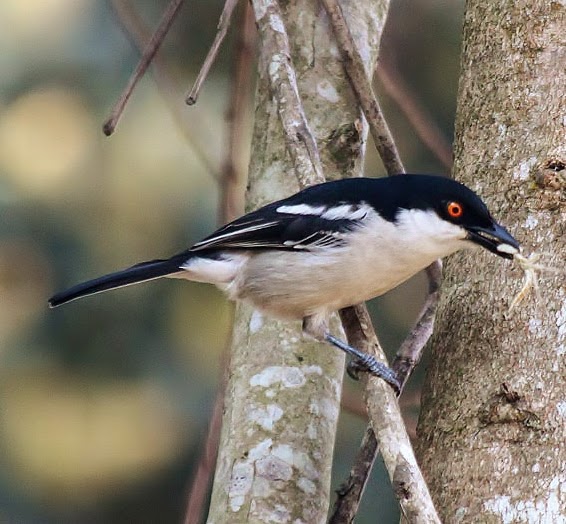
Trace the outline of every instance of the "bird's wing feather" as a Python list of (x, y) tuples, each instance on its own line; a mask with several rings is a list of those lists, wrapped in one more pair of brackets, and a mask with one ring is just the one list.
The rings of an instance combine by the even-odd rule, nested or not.
[(290, 204), (283, 201), (265, 207), (244, 216), (224, 226), (208, 237), (194, 245), (189, 251), (230, 248), (262, 249), (267, 248), (295, 250), (306, 250), (324, 247), (344, 245), (344, 234), (361, 225), (370, 211), (368, 206), (361, 204), (356, 206), (343, 204), (330, 207), (318, 206), (311, 206), (299, 202)]

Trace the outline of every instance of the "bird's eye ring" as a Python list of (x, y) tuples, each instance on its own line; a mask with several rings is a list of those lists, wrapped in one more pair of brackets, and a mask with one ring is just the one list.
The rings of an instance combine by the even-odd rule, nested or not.
[(446, 208), (448, 215), (452, 218), (460, 218), (463, 214), (463, 207), (459, 202), (451, 201), (447, 204)]

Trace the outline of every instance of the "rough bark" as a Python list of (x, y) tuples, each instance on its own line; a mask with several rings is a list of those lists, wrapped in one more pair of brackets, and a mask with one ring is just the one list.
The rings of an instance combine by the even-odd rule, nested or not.
[[(335, 349), (302, 339), (299, 323), (279, 322), (264, 317), (243, 304), (237, 307), (228, 387), (219, 456), (208, 522), (293, 522), (318, 523), (326, 520), (330, 496), (330, 478), (335, 431), (338, 417), (344, 357)], [(357, 106), (342, 68), (325, 13), (315, 1), (302, 0), (291, 2), (280, 2), (290, 39), (292, 60), (297, 73), (298, 88), (310, 126), (318, 142), (325, 174), (328, 179), (361, 175), (367, 127)], [(260, 51), (259, 78), (247, 200), (248, 208), (255, 208), (269, 201), (286, 196), (300, 189), (285, 142), (279, 112), (282, 108), (269, 84), (268, 68), (280, 65), (266, 62), (266, 54)], [(347, 17), (369, 72), (374, 68), (383, 23), (388, 3), (383, 0), (370, 0), (346, 5)], [(256, 13), (262, 9), (268, 2), (256, 2)], [(332, 328), (339, 329), (337, 320)]]
[[(541, 302), (529, 299), (508, 314), (509, 304), (521, 286), (521, 271), (484, 251), (477, 254), (461, 253), (448, 261), (432, 356), (418, 432), (421, 463), (435, 502), (444, 522), (563, 523), (566, 513), (566, 374), (564, 364), (566, 349), (566, 295), (563, 275), (541, 277)], [(566, 6), (564, 2), (541, 0), (470, 0), (467, 5), (456, 130), (455, 177), (478, 191), (495, 214), (523, 244), (527, 252), (541, 253), (547, 265), (565, 268), (566, 136), (565, 97), (566, 75)]]

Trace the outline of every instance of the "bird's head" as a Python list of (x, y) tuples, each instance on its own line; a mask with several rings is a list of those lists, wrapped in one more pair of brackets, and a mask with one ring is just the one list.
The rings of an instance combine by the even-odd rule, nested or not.
[(482, 199), (473, 191), (459, 182), (443, 177), (423, 175), (403, 175), (394, 178), (399, 179), (399, 189), (403, 203), (396, 219), (411, 220), (414, 226), (418, 225), (425, 236), (429, 234), (432, 239), (436, 234), (439, 241), (457, 242), (458, 248), (473, 244), (480, 246), (501, 257), (510, 259), (520, 251), (520, 244), (509, 232), (494, 219)]

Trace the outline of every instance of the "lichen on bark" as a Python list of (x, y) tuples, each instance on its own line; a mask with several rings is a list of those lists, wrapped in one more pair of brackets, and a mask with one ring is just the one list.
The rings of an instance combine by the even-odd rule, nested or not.
[[(521, 271), (488, 253), (461, 253), (447, 260), (443, 295), (432, 345), (432, 363), (423, 397), (418, 449), (423, 469), (443, 522), (558, 522), (566, 513), (566, 415), (565, 411), (566, 297), (563, 275), (547, 275), (541, 278), (541, 302), (527, 300), (509, 314), (509, 305), (521, 285)], [(456, 128), (454, 177), (478, 191), (498, 219), (522, 242), (526, 251), (542, 253), (545, 265), (565, 267), (566, 243), (564, 234), (566, 193), (560, 180), (566, 154), (565, 130), (566, 40), (565, 35), (566, 7), (564, 2), (529, 0), (493, 2), (486, 0), (471, 0), (467, 3)]]

